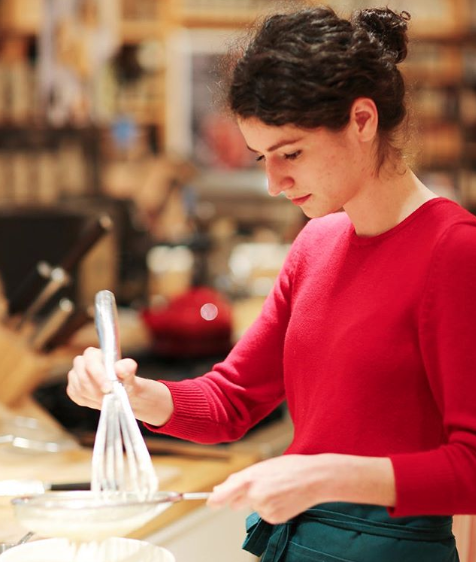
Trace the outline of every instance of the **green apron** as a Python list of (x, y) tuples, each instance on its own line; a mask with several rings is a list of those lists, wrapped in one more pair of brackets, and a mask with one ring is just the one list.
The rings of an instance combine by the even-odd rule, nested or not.
[(452, 518), (448, 516), (390, 517), (385, 507), (336, 502), (323, 504), (312, 508), (288, 522), (278, 525), (271, 525), (265, 522), (254, 512), (247, 520), (247, 537), (243, 545), (244, 549), (258, 556), (262, 556), (261, 562), (458, 562), (459, 559), (452, 530)]

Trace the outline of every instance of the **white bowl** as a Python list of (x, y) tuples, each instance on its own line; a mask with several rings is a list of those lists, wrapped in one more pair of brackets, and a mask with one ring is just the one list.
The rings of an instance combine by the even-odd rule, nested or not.
[(47, 539), (34, 541), (13, 547), (0, 555), (0, 562), (175, 562), (175, 558), (170, 551), (150, 543), (133, 539), (121, 538), (110, 538), (100, 542), (80, 543), (73, 543), (66, 539)]
[(177, 493), (156, 492), (151, 499), (143, 499), (136, 493), (114, 493), (102, 495), (89, 491), (70, 491), (68, 492), (49, 492), (37, 495), (14, 498), (12, 502), (15, 515), (23, 527), (45, 538), (64, 538), (80, 541), (98, 541), (113, 537), (125, 537), (134, 530), (138, 529), (165, 510), (181, 496)]

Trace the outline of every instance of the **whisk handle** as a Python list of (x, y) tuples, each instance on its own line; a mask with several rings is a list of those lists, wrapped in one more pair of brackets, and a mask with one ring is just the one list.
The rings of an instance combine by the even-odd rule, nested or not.
[(111, 291), (103, 290), (97, 293), (95, 299), (95, 323), (101, 350), (102, 350), (104, 363), (109, 380), (113, 381), (117, 381), (114, 366), (115, 362), (121, 358), (117, 309), (114, 295)]

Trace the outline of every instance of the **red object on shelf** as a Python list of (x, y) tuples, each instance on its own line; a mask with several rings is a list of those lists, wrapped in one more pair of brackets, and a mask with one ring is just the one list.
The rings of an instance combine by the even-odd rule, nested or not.
[(215, 290), (207, 287), (196, 287), (186, 293), (172, 299), (165, 308), (152, 308), (143, 310), (141, 316), (153, 338), (153, 351), (162, 356), (199, 357), (226, 354), (230, 350), (232, 343), (232, 310), (229, 301)]

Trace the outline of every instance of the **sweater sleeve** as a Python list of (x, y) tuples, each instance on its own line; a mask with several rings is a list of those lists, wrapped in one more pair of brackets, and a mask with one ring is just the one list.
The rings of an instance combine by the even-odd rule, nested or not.
[(165, 434), (200, 443), (214, 443), (231, 441), (239, 439), (253, 426), (275, 409), (284, 399), (283, 370), (283, 346), (290, 313), (290, 298), (293, 248), (291, 249), (272, 290), (265, 301), (261, 314), (253, 324), (245, 333), (224, 361), (215, 365), (211, 372), (197, 378), (180, 381), (170, 381), (160, 380), (171, 390), (174, 406), (174, 412), (168, 423), (159, 427), (144, 424), (152, 431)]
[(426, 514), (463, 514), (476, 513), (476, 228), (473, 223), (456, 225), (447, 230), (436, 249), (420, 313), (420, 341), (423, 358), (434, 398), (442, 417), (443, 427), (442, 445), (438, 449), (414, 453), (391, 455), (396, 480), (397, 502), (395, 508), (389, 511), (395, 516)]

